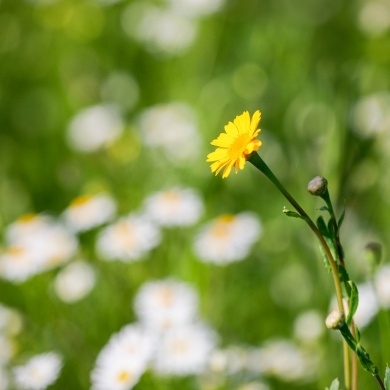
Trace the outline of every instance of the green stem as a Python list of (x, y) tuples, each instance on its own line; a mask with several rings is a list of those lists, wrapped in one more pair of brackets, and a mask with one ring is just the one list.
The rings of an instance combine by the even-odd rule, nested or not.
[[(338, 267), (330, 249), (318, 228), (303, 209), (285, 188), (276, 177), (266, 164), (255, 151), (249, 156), (248, 160), (268, 178), (279, 190), (295, 209), (317, 237), (327, 256), (331, 267), (333, 276), (339, 310), (343, 314), (345, 313), (343, 304), (341, 284)], [(349, 350), (345, 347), (346, 343), (355, 354), (357, 358), (365, 370), (371, 373), (377, 381), (381, 389), (385, 390), (383, 383), (377, 372), (377, 368), (370, 359), (368, 354), (361, 345), (357, 341), (346, 324), (340, 329), (344, 339), (344, 359), (345, 382), (346, 390), (350, 389), (351, 383), (349, 356)], [(338, 226), (330, 199), (329, 194), (325, 197), (335, 230), (336, 235), (338, 238)], [(337, 254), (341, 263), (343, 260), (343, 254), (341, 244), (339, 244)]]
[(248, 160), (250, 162), (264, 174), (279, 190), (306, 222), (318, 239), (328, 258), (331, 267), (334, 280), (339, 311), (344, 313), (344, 308), (342, 298), (341, 282), (340, 281), (339, 274), (336, 262), (331, 252), (322, 235), (317, 227), (308, 215), (298, 203), (280, 182), (266, 164), (257, 153), (252, 153)]
[(328, 208), (334, 230), (335, 231), (336, 243), (337, 256), (339, 261), (342, 266), (345, 266), (344, 255), (342, 247), (340, 240), (339, 232), (339, 228), (338, 224), (334, 210), (330, 197), (328, 190), (326, 190), (321, 196), (321, 197), (325, 202)]
[[(256, 152), (251, 154), (248, 160), (250, 162), (266, 176), (279, 190), (306, 222), (316, 236), (324, 250), (328, 258), (332, 271), (339, 311), (344, 314), (345, 314), (342, 296), (341, 282), (339, 276), (338, 268), (335, 259), (334, 259), (329, 247), (326, 243), (322, 235), (317, 227), (308, 215), (298, 203), (280, 182), (259, 155)], [(346, 341), (344, 341), (344, 373), (346, 390), (350, 389), (351, 383), (350, 385), (351, 380), (350, 371), (349, 352), (345, 345)]]

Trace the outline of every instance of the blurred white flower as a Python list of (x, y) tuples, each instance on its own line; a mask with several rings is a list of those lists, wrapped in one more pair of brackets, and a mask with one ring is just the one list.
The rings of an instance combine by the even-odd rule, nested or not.
[(83, 110), (73, 117), (69, 124), (67, 131), (67, 134), (69, 145), (74, 149), (81, 152), (92, 152), (109, 145), (121, 135), (124, 127), (123, 119), (118, 110), (112, 105), (97, 105)]
[(57, 296), (63, 301), (67, 303), (73, 303), (82, 299), (87, 295), (88, 295), (95, 285), (96, 279), (94, 268), (86, 261), (79, 260), (71, 263), (59, 272), (54, 281), (54, 290)]
[[(377, 299), (373, 285), (369, 282), (357, 285), (357, 287), (359, 294), (359, 304), (354, 316), (354, 321), (359, 328), (363, 328), (367, 326), (374, 318), (377, 315), (379, 308)], [(333, 298), (330, 305), (330, 311), (338, 309), (336, 297)], [(344, 300), (343, 302), (346, 315), (348, 314), (348, 303)]]
[(365, 33), (372, 36), (379, 36), (385, 33), (390, 27), (390, 5), (388, 0), (365, 0), (362, 4), (358, 17), (358, 24), (361, 30)]
[(374, 136), (380, 134), (383, 136), (387, 136), (390, 131), (390, 93), (376, 93), (374, 94), (368, 95), (358, 100), (353, 108), (351, 115), (351, 120), (353, 128), (359, 135), (366, 137)]
[(131, 363), (132, 367), (136, 367), (139, 372), (145, 371), (151, 359), (156, 347), (156, 339), (155, 335), (140, 324), (134, 324), (127, 325), (118, 332), (111, 336), (109, 341), (100, 352), (96, 362), (103, 363), (111, 359), (111, 357), (116, 356), (121, 357)]
[(312, 357), (308, 358), (303, 353), (297, 346), (288, 340), (278, 339), (267, 341), (264, 345), (256, 350), (256, 357), (258, 372), (262, 372), (263, 374), (277, 377), (284, 381), (294, 381), (304, 379), (308, 379), (313, 376), (318, 369), (318, 361)]
[(242, 385), (237, 389), (240, 390), (270, 390), (271, 388), (266, 383), (257, 381), (253, 381)]
[(203, 324), (197, 323), (180, 327), (176, 327), (168, 330), (161, 335), (152, 368), (157, 374), (164, 375), (183, 375), (199, 374), (205, 371), (208, 364), (209, 357), (216, 344), (216, 336), (210, 328)]
[(262, 231), (262, 227), (259, 218), (253, 214), (248, 212), (243, 212), (236, 215), (226, 214), (218, 217), (205, 225), (195, 238), (194, 245), (194, 249), (200, 260), (204, 262), (208, 262), (218, 264), (224, 264), (241, 260), (248, 256), (252, 246), (261, 235)]
[(10, 383), (9, 376), (8, 372), (4, 368), (0, 366), (0, 390), (9, 390), (10, 388)]
[(25, 390), (41, 390), (45, 389), (56, 381), (62, 367), (62, 358), (57, 354), (53, 352), (49, 352), (47, 353), (40, 354), (31, 358), (26, 364), (13, 368), (14, 381), (18, 389)]
[(140, 289), (135, 298), (134, 304), (136, 313), (139, 319), (145, 326), (156, 329), (162, 330), (191, 323), (197, 316), (198, 297), (195, 291), (189, 284), (171, 279), (159, 280), (145, 283)]
[(122, 26), (125, 32), (132, 38), (145, 45), (146, 49), (157, 54), (172, 55), (176, 55), (180, 54), (192, 44), (196, 36), (197, 28), (195, 21), (170, 9), (166, 9), (144, 2), (138, 2), (130, 5), (126, 8), (122, 16)]
[(75, 254), (78, 248), (78, 243), (74, 235), (63, 225), (50, 217), (33, 214), (29, 214), (20, 218), (6, 228), (6, 237), (9, 248), (5, 255), (17, 258), (22, 265), (20, 269), (20, 277), (18, 278), (18, 269), (12, 266), (12, 261), (5, 261), (9, 279), (15, 278), (15, 280), (23, 281), (36, 273), (41, 272), (54, 267), (67, 261)]
[(102, 229), (97, 237), (96, 250), (99, 256), (104, 260), (110, 261), (115, 260), (119, 260), (127, 262), (138, 260), (148, 252), (159, 244), (161, 238), (161, 234), (158, 228), (144, 217), (135, 215), (130, 215), (120, 219), (116, 222)]
[(93, 370), (91, 374), (92, 390), (126, 390), (131, 388), (138, 382), (140, 377), (147, 368), (155, 348), (155, 339), (153, 335), (137, 324), (132, 325), (128, 325), (121, 329), (118, 333), (114, 334), (100, 352)]
[(148, 216), (155, 222), (161, 226), (171, 227), (174, 226), (188, 226), (196, 223), (199, 219), (203, 211), (203, 203), (201, 198), (195, 190), (188, 188), (179, 188), (175, 187), (164, 191), (160, 191), (152, 194), (146, 198), (144, 203), (145, 213)]
[(198, 155), (200, 147), (200, 138), (197, 127), (193, 110), (188, 105), (181, 103), (171, 103), (151, 107), (145, 110), (140, 116), (139, 125), (142, 137), (146, 145), (152, 148), (158, 148), (162, 150), (166, 156), (174, 162), (183, 163), (181, 162), (191, 160)]
[(113, 198), (107, 195), (101, 194), (95, 195), (86, 195), (80, 196), (73, 200), (69, 206), (64, 212), (65, 223), (72, 231), (77, 232), (85, 231), (108, 222), (115, 216), (116, 208), (116, 204)]
[(139, 379), (142, 374), (128, 362), (121, 357), (115, 355), (101, 363), (96, 365), (91, 374), (91, 379), (92, 383), (91, 390), (128, 390), (134, 387), (138, 383)]
[(372, 284), (367, 282), (367, 283), (357, 285), (359, 293), (359, 304), (356, 312), (354, 316), (354, 320), (357, 325), (362, 328), (368, 325), (373, 319), (377, 315), (379, 308), (374, 289)]
[(43, 258), (36, 252), (25, 246), (20, 245), (18, 246), (11, 246), (4, 252), (0, 254), (0, 277), (15, 283), (21, 283), (25, 281), (43, 270)]
[(377, 271), (374, 277), (374, 286), (376, 295), (379, 305), (385, 309), (390, 309), (390, 265), (386, 264), (381, 266)]
[(188, 16), (193, 17), (198, 17), (216, 12), (221, 9), (224, 4), (225, 0), (167, 0), (170, 5), (175, 11)]
[(29, 213), (22, 216), (12, 223), (6, 227), (5, 235), (7, 243), (11, 244), (19, 243), (24, 240), (34, 235), (38, 232), (45, 230), (51, 223), (52, 219), (47, 216), (42, 215), (33, 213)]
[(225, 373), (223, 374), (234, 375), (244, 371), (248, 371), (249, 348), (238, 346), (229, 346), (223, 349), (214, 350), (210, 356), (209, 365), (209, 369), (214, 372)]
[(300, 341), (305, 343), (309, 343), (317, 341), (323, 334), (325, 329), (324, 320), (323, 316), (319, 312), (315, 310), (310, 310), (300, 314), (295, 320), (293, 325), (294, 333), (295, 337)]

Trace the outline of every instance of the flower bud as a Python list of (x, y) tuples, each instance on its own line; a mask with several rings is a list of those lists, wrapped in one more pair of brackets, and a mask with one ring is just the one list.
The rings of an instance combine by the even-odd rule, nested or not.
[(340, 329), (344, 326), (345, 322), (345, 315), (341, 312), (337, 310), (335, 310), (330, 313), (326, 319), (325, 323), (327, 328), (330, 329), (335, 330)]
[(328, 183), (326, 179), (325, 178), (320, 176), (316, 176), (308, 183), (308, 187), (307, 188), (310, 193), (315, 196), (320, 196), (326, 192)]

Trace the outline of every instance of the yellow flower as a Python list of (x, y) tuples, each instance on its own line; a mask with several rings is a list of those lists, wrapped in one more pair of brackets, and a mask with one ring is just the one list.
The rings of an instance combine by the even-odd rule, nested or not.
[(243, 169), (245, 165), (246, 161), (253, 152), (258, 150), (263, 143), (259, 140), (255, 139), (261, 130), (258, 127), (261, 117), (261, 113), (258, 109), (251, 118), (248, 111), (236, 117), (233, 122), (229, 122), (224, 128), (225, 132), (221, 133), (217, 138), (211, 142), (212, 145), (217, 146), (217, 150), (207, 155), (207, 162), (214, 162), (211, 165), (211, 171), (217, 174), (225, 167), (222, 178), (228, 177), (234, 165), (236, 174), (239, 168)]

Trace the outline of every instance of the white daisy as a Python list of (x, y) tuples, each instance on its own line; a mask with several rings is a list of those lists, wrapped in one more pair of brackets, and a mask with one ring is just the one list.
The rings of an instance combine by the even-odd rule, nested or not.
[(297, 339), (303, 342), (309, 343), (317, 341), (323, 334), (325, 329), (324, 320), (323, 316), (319, 312), (315, 310), (309, 310), (301, 314), (296, 318), (293, 326), (294, 330), (294, 334)]
[(9, 390), (10, 388), (10, 383), (9, 376), (8, 372), (4, 368), (0, 366), (0, 390)]
[(224, 264), (241, 260), (248, 256), (252, 246), (261, 235), (262, 231), (260, 220), (252, 213), (245, 212), (235, 215), (223, 215), (206, 224), (196, 237), (194, 244), (194, 249), (200, 260), (204, 262), (209, 262), (219, 264)]
[(171, 328), (161, 335), (152, 369), (160, 375), (185, 375), (200, 374), (206, 370), (208, 363), (209, 357), (216, 344), (216, 337), (213, 331), (205, 325), (197, 323), (179, 327)]
[(122, 26), (125, 32), (131, 37), (144, 44), (147, 50), (157, 54), (172, 55), (176, 55), (180, 54), (191, 45), (196, 36), (197, 28), (195, 21), (170, 9), (166, 9), (144, 2), (137, 2), (128, 6), (125, 10), (122, 16)]
[(277, 339), (275, 340), (270, 340), (264, 344), (261, 348), (256, 349), (254, 361), (257, 363), (257, 372), (277, 377), (287, 382), (304, 379), (308, 379), (313, 376), (318, 368), (316, 359), (306, 357), (300, 349), (294, 344), (288, 340)]
[(7, 243), (11, 244), (19, 243), (25, 239), (45, 229), (52, 223), (52, 219), (47, 216), (42, 215), (33, 213), (29, 213), (22, 216), (12, 223), (6, 227), (5, 235)]
[(253, 381), (242, 385), (237, 389), (239, 390), (270, 390), (271, 388), (266, 383), (257, 381)]
[(13, 368), (14, 381), (18, 389), (27, 390), (41, 390), (45, 389), (56, 381), (62, 367), (62, 358), (57, 354), (53, 352), (51, 352), (33, 356), (26, 364)]
[(74, 235), (64, 226), (50, 217), (33, 214), (29, 214), (20, 218), (6, 229), (6, 238), (10, 247), (11, 254), (20, 254), (31, 257), (30, 261), (24, 261), (24, 263), (28, 263), (33, 267), (35, 262), (35, 271), (27, 274), (27, 276), (51, 268), (69, 260), (76, 252), (78, 248), (78, 243)]
[(40, 272), (44, 269), (43, 262), (44, 259), (34, 250), (24, 245), (15, 246), (6, 249), (6, 251), (0, 254), (0, 277), (15, 283), (21, 283)]
[(387, 0), (367, 0), (369, 1), (362, 2), (358, 17), (358, 24), (361, 30), (368, 35), (376, 37), (385, 34), (390, 28), (390, 6)]
[(188, 188), (180, 188), (176, 187), (167, 190), (154, 193), (147, 197), (144, 203), (145, 210), (145, 214), (158, 224), (162, 226), (170, 227), (177, 226), (188, 226), (196, 223), (199, 219), (203, 211), (203, 203), (201, 198), (195, 190)]
[(140, 289), (135, 298), (135, 311), (140, 321), (148, 327), (162, 330), (191, 323), (196, 318), (198, 301), (197, 295), (194, 289), (188, 284), (171, 279), (146, 282)]
[(128, 390), (137, 384), (140, 378), (141, 374), (137, 369), (131, 366), (127, 361), (123, 360), (121, 356), (113, 356), (102, 364), (97, 364), (91, 374), (92, 390)]
[(390, 128), (390, 115), (389, 111), (390, 101), (390, 93), (375, 93), (363, 97), (357, 101), (352, 110), (351, 115), (352, 128), (360, 135), (364, 137), (370, 137), (378, 135), (381, 135), (386, 137)]
[[(358, 290), (359, 294), (359, 304), (354, 316), (354, 321), (359, 328), (363, 328), (367, 326), (374, 318), (377, 315), (379, 308), (377, 299), (373, 285), (368, 282), (361, 284), (357, 285)], [(334, 310), (338, 308), (337, 303), (336, 297), (333, 297), (330, 306), (330, 311)], [(348, 305), (346, 301), (343, 301), (346, 314), (348, 314)]]
[(141, 373), (146, 370), (156, 346), (156, 339), (155, 335), (140, 324), (130, 324), (122, 328), (119, 332), (112, 335), (109, 341), (100, 352), (98, 357), (97, 362), (102, 364), (114, 356), (119, 356), (131, 363), (132, 367), (137, 367), (137, 370)]
[(114, 105), (97, 105), (83, 110), (73, 117), (68, 127), (67, 134), (69, 145), (74, 149), (81, 152), (92, 152), (109, 145), (117, 139), (122, 133), (124, 126), (124, 122), (122, 117), (117, 109)]
[(150, 360), (155, 347), (155, 339), (150, 333), (138, 325), (128, 325), (119, 332), (113, 335), (109, 341), (99, 354), (94, 368), (91, 374), (92, 390), (127, 390), (131, 388), (138, 382), (140, 377), (146, 369)]
[(139, 124), (142, 137), (146, 145), (152, 148), (162, 150), (166, 157), (173, 162), (182, 163), (185, 161), (192, 161), (198, 154), (201, 142), (197, 127), (194, 113), (191, 107), (183, 103), (171, 103), (167, 104), (157, 105), (144, 110), (140, 117)]
[(234, 375), (247, 370), (247, 363), (249, 355), (249, 349), (244, 347), (238, 346), (230, 346), (223, 349), (214, 350), (210, 357), (209, 366), (210, 371), (218, 372), (230, 375)]
[(82, 260), (78, 260), (67, 265), (56, 277), (54, 281), (54, 290), (59, 298), (66, 303), (74, 303), (84, 298), (93, 289), (96, 279), (95, 269), (87, 262)]
[(224, 4), (225, 0), (168, 0), (168, 2), (174, 10), (180, 13), (187, 15), (191, 17), (198, 17), (216, 12), (221, 9)]
[(374, 277), (374, 286), (377, 298), (379, 305), (385, 309), (390, 309), (390, 265), (386, 264), (381, 266), (377, 271)]
[(138, 260), (159, 244), (161, 239), (161, 234), (158, 228), (142, 216), (133, 215), (129, 215), (106, 227), (99, 233), (96, 244), (96, 250), (99, 256), (104, 260), (110, 261), (115, 260), (119, 260), (127, 262)]
[(80, 196), (73, 200), (64, 213), (64, 218), (67, 225), (73, 231), (78, 232), (85, 231), (108, 222), (114, 217), (116, 210), (116, 204), (112, 197), (103, 194), (99, 194), (94, 196), (90, 195), (86, 195)]

